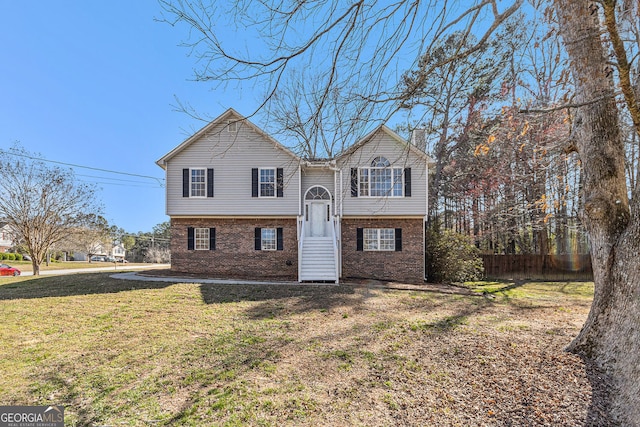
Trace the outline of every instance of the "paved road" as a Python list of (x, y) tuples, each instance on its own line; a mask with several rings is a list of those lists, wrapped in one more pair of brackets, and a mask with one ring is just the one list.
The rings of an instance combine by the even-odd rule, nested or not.
[[(41, 270), (40, 275), (63, 275), (79, 273), (111, 272), (137, 270), (144, 270), (160, 268), (170, 268), (170, 264), (150, 264), (130, 266), (119, 264), (114, 267), (113, 264), (103, 267), (70, 269), (50, 270)], [(22, 276), (31, 276), (34, 274), (30, 271), (26, 271), (21, 273)]]

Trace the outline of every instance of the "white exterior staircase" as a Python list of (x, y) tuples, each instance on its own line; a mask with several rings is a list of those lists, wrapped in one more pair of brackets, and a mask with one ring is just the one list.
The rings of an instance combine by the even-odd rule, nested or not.
[(337, 271), (337, 254), (334, 247), (334, 239), (331, 237), (305, 237), (300, 248), (301, 251), (299, 271), (299, 281), (331, 281), (338, 282)]

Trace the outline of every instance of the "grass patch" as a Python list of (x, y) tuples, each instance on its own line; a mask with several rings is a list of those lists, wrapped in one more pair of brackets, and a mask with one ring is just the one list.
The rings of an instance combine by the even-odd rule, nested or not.
[(504, 298), (537, 299), (548, 297), (556, 297), (560, 296), (578, 299), (592, 299), (594, 290), (592, 282), (539, 282), (526, 282), (521, 285), (513, 282), (473, 282), (466, 285), (471, 289), (477, 292)]
[[(103, 273), (50, 277), (0, 278), (0, 372), (0, 403), (7, 405), (65, 404), (66, 425), (190, 426), (371, 425), (456, 425), (455, 414), (472, 413), (486, 395), (511, 388), (495, 385), (496, 375), (500, 375), (500, 359), (508, 362), (504, 376), (526, 386), (529, 354), (555, 346), (560, 356), (551, 357), (549, 379), (560, 384), (546, 393), (559, 393), (558, 403), (574, 390), (578, 399), (588, 395), (574, 379), (560, 378), (558, 372), (570, 372), (562, 352), (567, 334), (567, 324), (581, 324), (593, 285), (578, 283), (532, 283), (500, 293), (500, 284), (473, 285), (480, 292), (491, 289), (497, 298), (492, 302), (473, 296), (408, 293), (400, 291), (373, 292), (360, 287), (207, 285), (116, 280)], [(521, 299), (543, 308), (544, 312), (521, 310)], [(465, 390), (452, 402), (452, 386)], [(423, 411), (427, 408), (452, 408), (446, 411)], [(461, 376), (468, 368), (472, 381)], [(550, 406), (543, 410), (553, 413), (558, 408)], [(502, 416), (497, 407), (492, 419)], [(518, 369), (523, 369), (523, 379), (518, 379)]]
[[(109, 268), (126, 270), (127, 267), (134, 266), (148, 265), (150, 264), (136, 263), (128, 263), (124, 264), (120, 263), (104, 262), (93, 262), (89, 263), (88, 261), (58, 261), (54, 262), (50, 262), (48, 266), (44, 263), (41, 264), (40, 269), (42, 271), (49, 271), (69, 269), (104, 268)], [(4, 260), (3, 263), (8, 264), (17, 268), (23, 272), (32, 272), (33, 270), (31, 261), (12, 261)]]

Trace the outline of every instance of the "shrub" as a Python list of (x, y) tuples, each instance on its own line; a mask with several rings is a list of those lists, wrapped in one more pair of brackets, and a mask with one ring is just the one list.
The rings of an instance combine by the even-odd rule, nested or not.
[(23, 261), (23, 255), (18, 253), (16, 253), (15, 256), (15, 260), (18, 261)]
[(0, 252), (0, 260), (4, 260), (6, 255), (5, 253)]
[(7, 253), (6, 255), (5, 253), (5, 259), (9, 261), (14, 261), (15, 259), (15, 254), (11, 253)]
[(436, 231), (438, 230), (427, 230), (426, 248), (427, 270), (428, 280), (431, 282), (461, 282), (481, 279), (483, 272), (483, 265), (482, 260), (478, 255), (478, 250), (473, 244), (469, 237), (451, 230)]

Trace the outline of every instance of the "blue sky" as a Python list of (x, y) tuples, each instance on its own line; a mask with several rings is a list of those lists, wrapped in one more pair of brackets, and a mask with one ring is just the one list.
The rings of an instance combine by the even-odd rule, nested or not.
[[(78, 0), (0, 0), (0, 150), (6, 150), (17, 141), (27, 150), (50, 160), (153, 177), (163, 179), (164, 173), (154, 162), (206, 124), (175, 110), (176, 98), (204, 116), (216, 117), (231, 106), (242, 114), (250, 115), (257, 109), (266, 89), (255, 82), (247, 82), (243, 91), (237, 83), (224, 84), (216, 89), (215, 83), (198, 83), (191, 80), (197, 62), (180, 43), (188, 37), (188, 29), (183, 25), (173, 26), (156, 20), (163, 15), (157, 0), (112, 1)], [(169, 219), (165, 214), (165, 192), (156, 180), (75, 168), (79, 180), (97, 183), (108, 222), (130, 232), (150, 231), (153, 226)], [(260, 50), (259, 45), (247, 30), (239, 30), (232, 21), (215, 20), (217, 36), (244, 52)], [(401, 70), (409, 66), (417, 51), (403, 59)], [(266, 127), (255, 118), (256, 124)]]
[[(111, 170), (163, 178), (163, 171), (154, 162), (204, 124), (174, 109), (175, 97), (192, 105), (198, 112), (216, 116), (231, 106), (248, 115), (257, 105), (255, 97), (234, 91), (232, 99), (206, 85), (190, 81), (195, 61), (179, 43), (185, 36), (184, 29), (153, 20), (160, 16), (160, 7), (155, 0), (70, 1), (0, 0), (0, 150), (6, 150), (17, 140), (27, 151), (39, 153), (46, 159)], [(164, 211), (164, 190), (154, 180), (99, 172), (76, 168), (78, 179), (100, 183), (99, 196), (105, 207), (105, 216), (109, 222), (130, 232), (150, 231), (153, 226), (168, 219)]]

